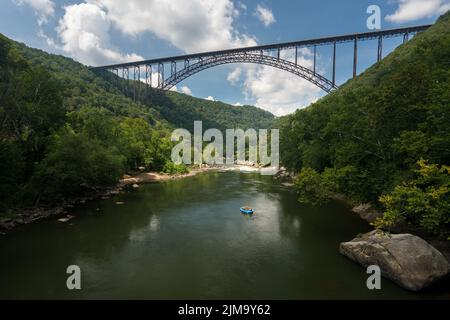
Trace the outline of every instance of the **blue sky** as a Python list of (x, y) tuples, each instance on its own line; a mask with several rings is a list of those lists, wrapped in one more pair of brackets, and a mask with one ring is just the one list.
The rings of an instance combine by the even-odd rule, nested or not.
[[(108, 0), (1, 0), (0, 5), (0, 32), (11, 38), (25, 43), (30, 46), (71, 57), (87, 65), (96, 65), (190, 53), (248, 45), (262, 44), (368, 31), (366, 21), (369, 15), (365, 12), (369, 5), (378, 5), (381, 10), (381, 29), (433, 23), (438, 16), (450, 8), (450, 0), (318, 0), (278, 1), (260, 0), (131, 0), (126, 1)], [(176, 90), (199, 97), (224, 101), (233, 104), (255, 104), (278, 115), (286, 114), (303, 107), (325, 94), (308, 82), (279, 70), (268, 67), (252, 65), (226, 65), (204, 71), (178, 84)], [(352, 48), (350, 44), (338, 46), (337, 65), (337, 80), (340, 84), (350, 77), (352, 70)], [(375, 43), (365, 42), (360, 45), (359, 72), (376, 60)], [(319, 50), (318, 66), (321, 73), (329, 77), (331, 71), (330, 60), (331, 48), (324, 47)], [(400, 39), (386, 40), (384, 48), (386, 53), (399, 44)], [(312, 64), (311, 52), (305, 50), (301, 61), (306, 67)]]

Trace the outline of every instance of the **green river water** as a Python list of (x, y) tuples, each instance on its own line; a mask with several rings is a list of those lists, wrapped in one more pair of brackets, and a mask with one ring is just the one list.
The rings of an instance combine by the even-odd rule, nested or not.
[[(366, 286), (367, 275), (363, 268), (339, 254), (338, 244), (370, 230), (368, 224), (360, 220), (344, 203), (332, 202), (320, 209), (301, 205), (293, 191), (274, 182), (273, 178), (261, 176), (257, 173), (223, 172), (210, 172), (187, 178), (143, 185), (138, 189), (104, 200), (93, 201), (70, 211), (76, 217), (68, 223), (45, 221), (22, 227), (0, 238), (0, 298), (52, 298), (199, 299), (315, 299), (319, 298), (344, 299), (381, 298), (385, 299), (448, 298), (450, 290), (436, 288), (420, 293), (409, 292), (382, 278), (382, 290), (368, 290)], [(80, 266), (82, 289), (69, 291), (66, 287), (66, 267), (74, 264)], [(240, 214), (239, 207), (248, 205), (254, 208), (255, 214), (251, 216)]]

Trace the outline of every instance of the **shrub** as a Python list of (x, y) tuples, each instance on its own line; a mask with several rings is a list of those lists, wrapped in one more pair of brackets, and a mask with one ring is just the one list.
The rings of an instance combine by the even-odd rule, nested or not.
[(162, 172), (166, 173), (171, 175), (184, 174), (189, 172), (188, 168), (183, 164), (176, 164), (170, 161), (166, 162), (162, 169)]
[(384, 228), (388, 229), (400, 222), (405, 222), (417, 227), (423, 228), (438, 237), (450, 240), (450, 166), (440, 166), (433, 164), (428, 164), (426, 161), (422, 160), (417, 163), (419, 168), (416, 172), (416, 178), (395, 187), (392, 193), (380, 197), (380, 202), (385, 206), (386, 210), (384, 216), (376, 220), (374, 224), (376, 228)]
[(327, 201), (329, 197), (330, 189), (330, 185), (328, 181), (324, 180), (320, 174), (313, 169), (308, 167), (306, 167), (301, 170), (295, 181), (295, 188), (299, 196), (298, 200), (302, 203), (307, 204), (315, 205), (319, 205)]

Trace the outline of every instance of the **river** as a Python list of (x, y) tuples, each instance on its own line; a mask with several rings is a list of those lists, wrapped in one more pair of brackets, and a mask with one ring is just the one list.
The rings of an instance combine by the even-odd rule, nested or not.
[[(366, 286), (367, 276), (363, 268), (339, 254), (338, 244), (370, 230), (368, 224), (360, 220), (344, 203), (332, 202), (318, 209), (301, 205), (293, 191), (274, 182), (273, 178), (255, 173), (225, 172), (208, 172), (193, 177), (143, 185), (138, 189), (104, 200), (93, 201), (70, 211), (76, 217), (68, 223), (46, 221), (22, 227), (0, 238), (0, 298), (48, 298), (203, 299), (292, 299), (435, 298), (443, 294), (437, 290), (429, 290), (420, 294), (406, 291), (383, 278), (381, 290), (368, 290)], [(66, 267), (74, 264), (81, 268), (81, 290), (67, 290), (66, 285)], [(248, 205), (254, 208), (255, 214), (251, 216), (240, 214), (239, 207)]]

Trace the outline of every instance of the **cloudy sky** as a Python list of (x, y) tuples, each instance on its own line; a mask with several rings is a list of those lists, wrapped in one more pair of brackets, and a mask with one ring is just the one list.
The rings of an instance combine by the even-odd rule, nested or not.
[[(318, 0), (314, 1), (270, 0), (129, 0), (125, 1), (109, 0), (0, 0), (0, 32), (27, 45), (71, 57), (87, 65), (98, 65), (244, 46), (280, 42), (367, 31), (366, 21), (368, 17), (366, 11), (369, 5), (378, 5), (381, 9), (383, 29), (431, 23), (441, 14), (450, 8), (450, 0)], [(267, 67), (249, 64), (220, 66), (202, 72), (180, 83), (175, 89), (181, 92), (212, 100), (219, 100), (234, 104), (253, 104), (279, 115), (290, 113), (299, 108), (304, 107), (324, 94), (321, 90), (308, 82), (282, 71)], [(337, 81), (342, 84), (352, 73), (352, 45), (338, 46), (337, 69)], [(376, 58), (375, 43), (366, 42), (360, 46), (359, 71), (372, 64)], [(318, 68), (326, 77), (331, 73), (330, 62), (331, 48), (323, 47), (318, 52)], [(300, 63), (308, 68), (312, 65), (312, 54), (306, 49), (301, 51)], [(399, 40), (387, 40), (384, 47), (387, 52), (399, 44)], [(285, 52), (284, 57), (289, 58), (290, 52)]]

